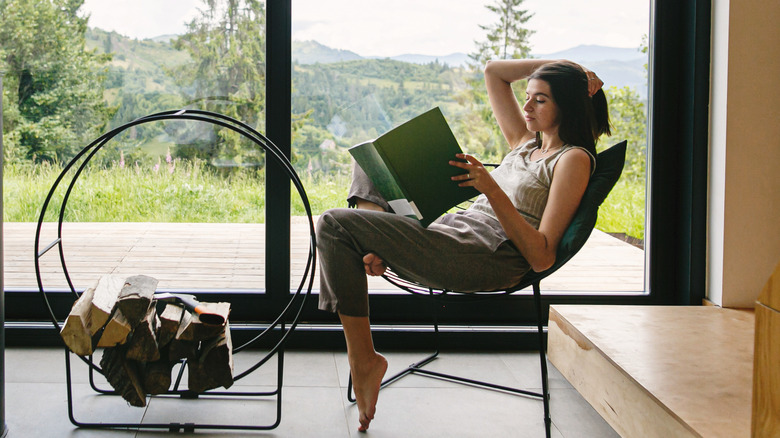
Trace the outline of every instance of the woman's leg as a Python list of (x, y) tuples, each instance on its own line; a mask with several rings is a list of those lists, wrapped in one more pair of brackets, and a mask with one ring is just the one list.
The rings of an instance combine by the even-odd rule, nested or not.
[(360, 430), (365, 430), (374, 416), (380, 383), (387, 366), (385, 359), (374, 350), (370, 329), (366, 272), (366, 258), (373, 254), (384, 260), (396, 272), (408, 278), (439, 287), (465, 291), (510, 286), (528, 270), (527, 264), (518, 253), (507, 245), (496, 251), (461, 237), (473, 234), (467, 228), (453, 234), (446, 226), (431, 225), (428, 229), (422, 228), (416, 221), (392, 214), (350, 209), (338, 209), (324, 212), (317, 223), (317, 237), (321, 279), (320, 290), (320, 309), (338, 313), (344, 329), (349, 359), (360, 415)]
[(352, 380), (359, 412), (360, 431), (366, 431), (374, 417), (381, 383), (387, 369), (387, 360), (380, 354), (375, 351), (368, 317), (356, 317), (339, 314), (345, 336)]

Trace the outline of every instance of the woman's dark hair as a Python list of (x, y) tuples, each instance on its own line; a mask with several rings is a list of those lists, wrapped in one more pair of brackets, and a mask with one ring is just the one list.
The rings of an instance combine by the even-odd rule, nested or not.
[(584, 147), (596, 156), (595, 143), (602, 134), (611, 134), (607, 102), (604, 92), (600, 88), (591, 98), (588, 94), (588, 79), (586, 74), (579, 65), (568, 61), (558, 61), (551, 63), (545, 64), (529, 75), (528, 80), (535, 79), (543, 80), (549, 84), (553, 99), (556, 103), (559, 111), (559, 125), (558, 132), (559, 136), (564, 143)]

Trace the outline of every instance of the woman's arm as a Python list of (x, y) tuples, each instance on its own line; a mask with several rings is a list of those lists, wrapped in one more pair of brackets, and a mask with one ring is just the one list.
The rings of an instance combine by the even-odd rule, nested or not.
[[(486, 87), (490, 103), (498, 124), (510, 148), (513, 149), (519, 145), (532, 139), (535, 134), (527, 129), (522, 110), (522, 105), (516, 98), (511, 86), (512, 83), (528, 77), (537, 69), (547, 63), (555, 62), (555, 60), (521, 59), (512, 59), (508, 60), (495, 60), (487, 62), (484, 72)], [(597, 92), (604, 84), (595, 73), (584, 67), (580, 66), (588, 78), (588, 91), (591, 96)]]
[(468, 170), (467, 174), (453, 177), (454, 180), (463, 180), (460, 186), (473, 186), (485, 194), (508, 237), (526, 259), (534, 271), (538, 272), (548, 269), (555, 261), (557, 246), (576, 211), (589, 181), (591, 164), (589, 155), (581, 149), (573, 149), (564, 153), (556, 164), (547, 203), (538, 230), (534, 229), (515, 208), (510, 199), (476, 158), (463, 154), (458, 154), (458, 158), (466, 159), (468, 164), (452, 160), (450, 164)]
[(518, 101), (512, 89), (511, 84), (519, 80), (526, 78), (541, 66), (552, 61), (548, 60), (524, 59), (513, 59), (511, 60), (500, 60), (488, 61), (484, 70), (485, 82), (491, 107), (501, 130), (511, 149), (533, 138), (535, 134), (527, 129), (520, 103)]

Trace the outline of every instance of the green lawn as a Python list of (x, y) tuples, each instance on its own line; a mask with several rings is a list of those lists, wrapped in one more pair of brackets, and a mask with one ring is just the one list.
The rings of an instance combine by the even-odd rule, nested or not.
[[(185, 164), (177, 161), (175, 167), (164, 162), (156, 169), (152, 166), (135, 166), (86, 169), (79, 179), (68, 201), (65, 220), (70, 221), (93, 222), (183, 222), (244, 223), (264, 222), (265, 200), (265, 188), (263, 172), (241, 171), (223, 175), (202, 164)], [(33, 222), (38, 220), (42, 204), (60, 169), (53, 166), (5, 165), (3, 182), (3, 220), (7, 222)], [(640, 239), (644, 239), (645, 191), (644, 181), (621, 180), (601, 208), (597, 228), (607, 232), (624, 233)], [(349, 182), (348, 175), (303, 175), (302, 179), (312, 211), (316, 215), (329, 208), (346, 206), (345, 199)], [(70, 179), (66, 178), (47, 213), (47, 220), (55, 220), (62, 196)], [(293, 187), (292, 192), (292, 216), (306, 215), (302, 203)]]

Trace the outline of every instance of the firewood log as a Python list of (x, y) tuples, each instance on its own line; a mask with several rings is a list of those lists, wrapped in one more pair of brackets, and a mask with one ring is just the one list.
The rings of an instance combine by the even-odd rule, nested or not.
[(131, 327), (122, 313), (118, 308), (106, 325), (101, 335), (97, 345), (99, 347), (111, 347), (125, 343), (131, 331)]
[(150, 306), (145, 317), (133, 330), (127, 349), (127, 358), (141, 362), (153, 362), (160, 359), (160, 353), (155, 334), (159, 319), (156, 314), (155, 306)]
[(143, 371), (143, 386), (150, 395), (162, 394), (169, 390), (172, 381), (171, 374), (172, 369), (175, 363), (164, 358), (157, 361), (145, 364)]
[(133, 328), (143, 320), (153, 300), (153, 297), (158, 281), (151, 277), (143, 275), (137, 275), (126, 278), (125, 282), (121, 290), (117, 301), (117, 305), (127, 320)]
[(157, 338), (159, 347), (161, 348), (165, 346), (175, 337), (182, 319), (184, 309), (179, 306), (171, 304), (167, 304), (160, 316), (161, 324), (159, 328)]
[(138, 368), (138, 364), (131, 360), (126, 360), (126, 346), (120, 346), (105, 349), (102, 356), (100, 363), (103, 373), (109, 383), (131, 406), (142, 407), (146, 406), (146, 393), (139, 377)]
[(94, 288), (89, 288), (83, 292), (74, 304), (61, 330), (61, 337), (70, 350), (76, 354), (83, 356), (93, 354), (92, 331), (90, 313), (92, 300), (94, 295)]
[(94, 295), (91, 304), (91, 315), (92, 333), (93, 335), (106, 324), (113, 311), (120, 293), (125, 283), (125, 276), (117, 275), (104, 275), (98, 281), (94, 287)]
[(222, 386), (226, 389), (233, 385), (233, 373), (232, 344), (228, 323), (221, 334), (215, 338), (201, 343), (201, 347), (197, 360), (189, 360), (188, 365), (188, 387), (191, 391), (199, 393)]
[(225, 327), (222, 333), (214, 339), (202, 342), (199, 360), (203, 369), (210, 378), (226, 389), (233, 385), (233, 367), (232, 344), (229, 323), (226, 323)]

